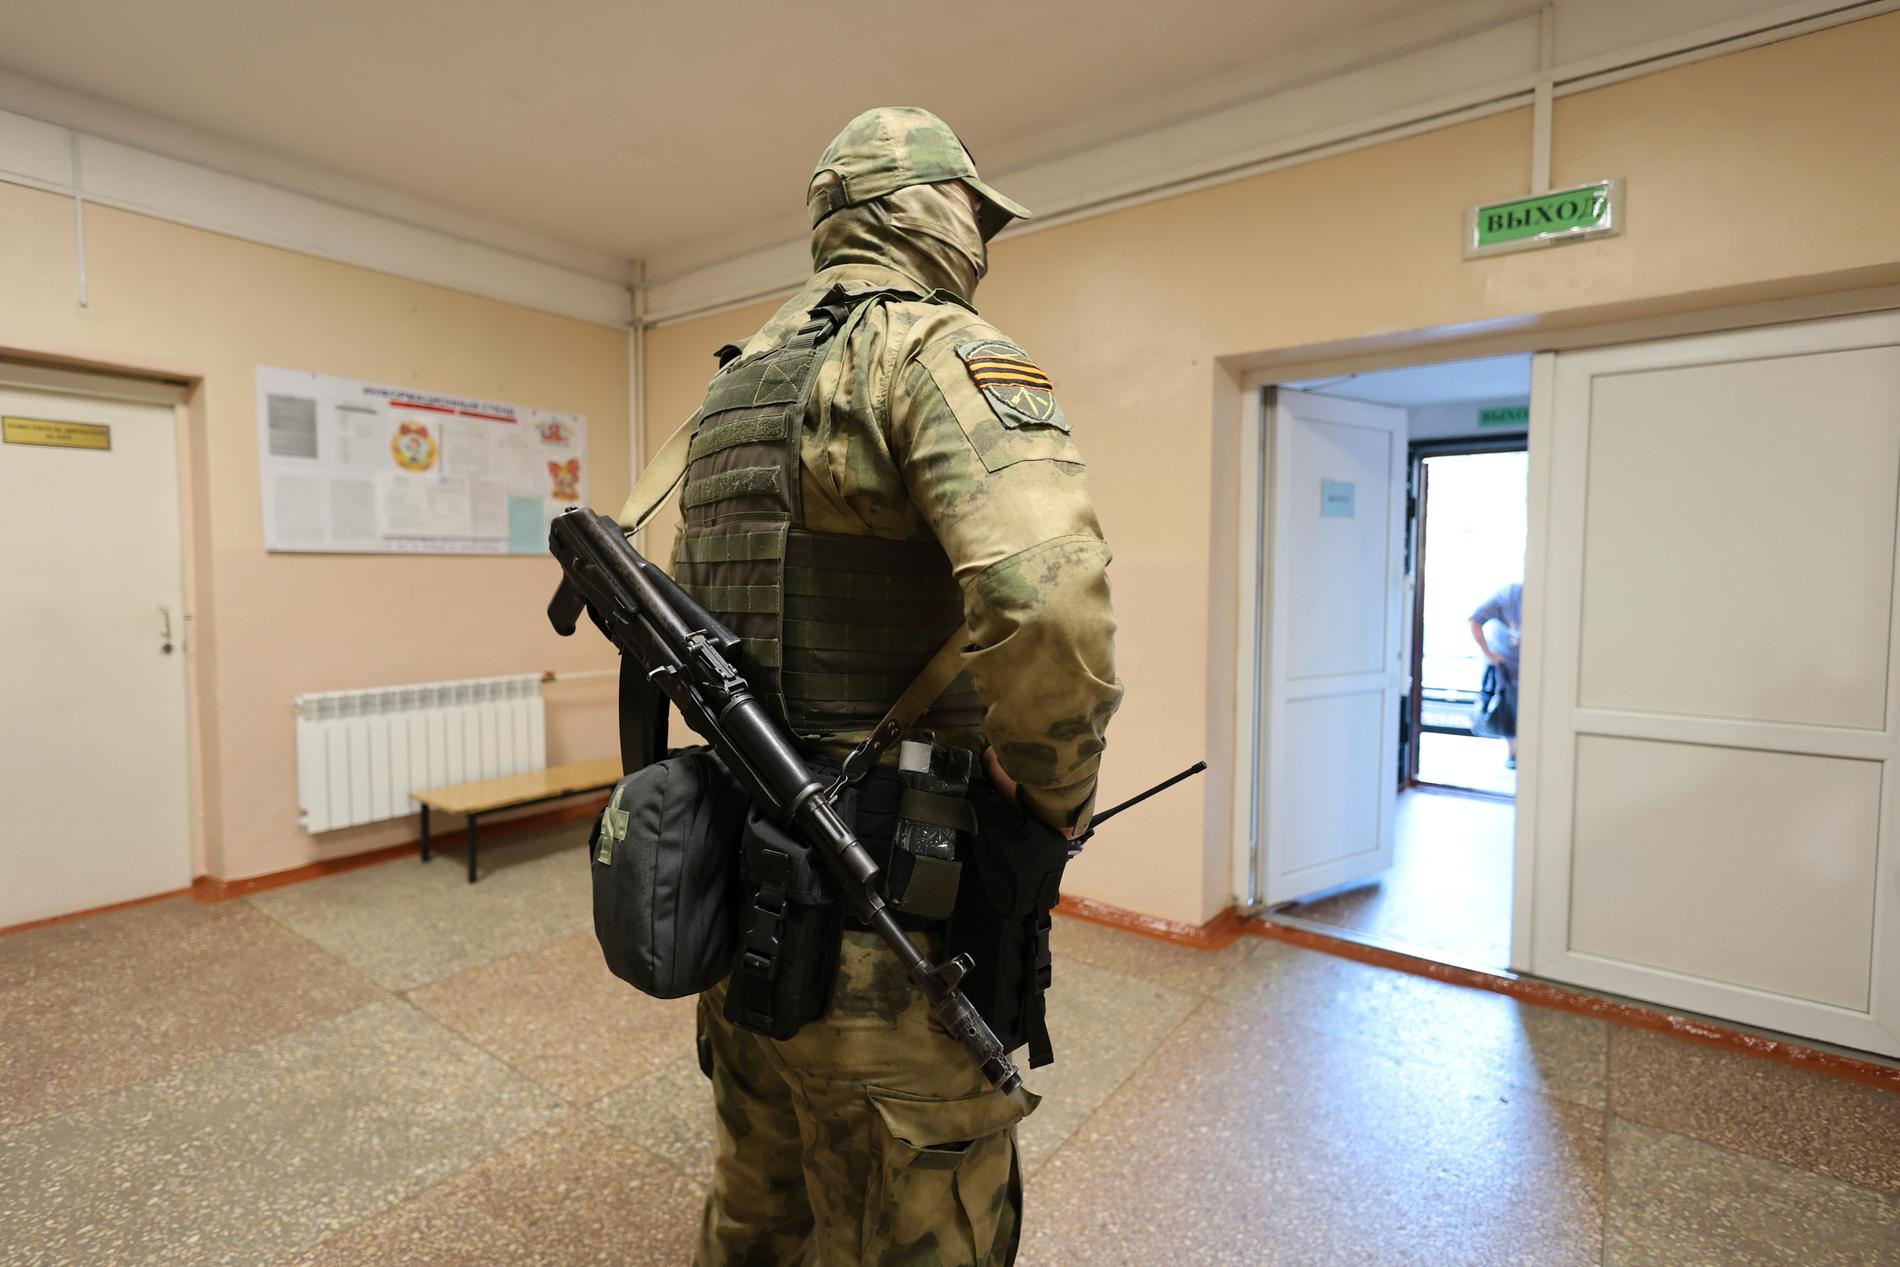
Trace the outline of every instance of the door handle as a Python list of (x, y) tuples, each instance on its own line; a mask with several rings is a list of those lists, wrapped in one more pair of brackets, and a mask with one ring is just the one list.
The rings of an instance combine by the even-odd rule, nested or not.
[(167, 605), (160, 604), (158, 608), (161, 618), (161, 654), (169, 655), (173, 653), (174, 647), (171, 612)]

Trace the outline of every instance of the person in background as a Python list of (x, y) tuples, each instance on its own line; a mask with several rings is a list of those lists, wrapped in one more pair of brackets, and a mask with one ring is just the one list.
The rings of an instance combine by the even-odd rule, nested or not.
[[(1517, 706), (1517, 686), (1522, 624), (1522, 583), (1514, 582), (1500, 588), (1475, 609), (1469, 618), (1470, 629), (1487, 662), (1499, 668), (1513, 721), (1513, 733), (1507, 737), (1509, 748), (1507, 767), (1516, 769), (1516, 737), (1514, 731)], [(1496, 647), (1487, 636), (1486, 624), (1497, 621), (1505, 630)]]

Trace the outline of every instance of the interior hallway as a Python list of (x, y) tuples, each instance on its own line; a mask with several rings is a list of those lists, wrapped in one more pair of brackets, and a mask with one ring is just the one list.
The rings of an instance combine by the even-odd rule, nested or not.
[[(680, 1265), (687, 1262), (709, 1155), (710, 1100), (691, 1053), (692, 1003), (649, 1001), (607, 976), (592, 939), (579, 825), (497, 841), (472, 889), (451, 856), (425, 867), (411, 858), (211, 907), (179, 899), (0, 938), (0, 1264)], [(1029, 1203), (1024, 1265), (1189, 1264), (1698, 1267), (1900, 1263), (1900, 1095), (1250, 937), (1214, 955), (1063, 919), (1052, 1005), (1060, 1063), (1028, 1078), (1046, 1100), (1022, 1132)]]
[(1504, 968), (1509, 963), (1515, 811), (1509, 801), (1417, 789), (1398, 796), (1393, 867), (1367, 882), (1286, 907), (1286, 914), (1391, 941), (1463, 964), (1484, 968)]

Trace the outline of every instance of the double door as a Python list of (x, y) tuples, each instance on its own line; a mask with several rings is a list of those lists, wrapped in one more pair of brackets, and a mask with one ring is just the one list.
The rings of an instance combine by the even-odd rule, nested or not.
[[(1542, 977), (1869, 1051), (1900, 1056), (1900, 447), (1900, 314), (1886, 313), (1538, 356), (1533, 380), (1512, 966)], [(1377, 874), (1390, 864), (1401, 645), (1400, 488), (1404, 433), (1376, 407), (1277, 392), (1264, 428), (1253, 843), (1237, 873), (1241, 894), (1272, 904)]]

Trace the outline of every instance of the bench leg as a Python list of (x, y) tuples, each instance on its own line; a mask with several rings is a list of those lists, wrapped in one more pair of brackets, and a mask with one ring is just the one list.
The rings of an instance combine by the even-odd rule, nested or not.
[(466, 851), (467, 855), (467, 881), (471, 884), (475, 883), (477, 878), (477, 815), (469, 814), (466, 831), (467, 839)]
[(421, 806), (420, 825), (420, 858), (423, 863), (429, 862), (431, 858), (430, 817), (430, 810), (427, 804)]

